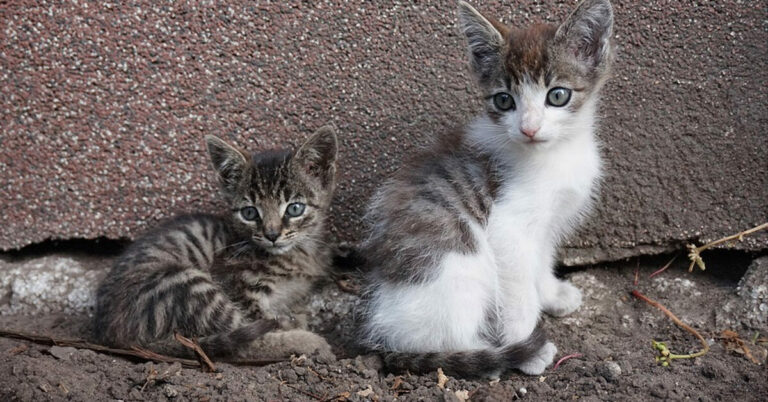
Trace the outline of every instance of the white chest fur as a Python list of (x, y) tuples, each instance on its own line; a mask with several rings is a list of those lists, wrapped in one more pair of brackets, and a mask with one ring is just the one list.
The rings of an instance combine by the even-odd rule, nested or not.
[(547, 149), (525, 155), (515, 155), (515, 159), (508, 164), (508, 171), (503, 173), (506, 178), (501, 186), (498, 200), (493, 206), (488, 225), (487, 234), (490, 242), (495, 248), (511, 241), (534, 242), (547, 247), (556, 247), (560, 239), (569, 234), (578, 222), (581, 215), (588, 210), (600, 171), (600, 161), (595, 141), (590, 136), (572, 141), (553, 149)]

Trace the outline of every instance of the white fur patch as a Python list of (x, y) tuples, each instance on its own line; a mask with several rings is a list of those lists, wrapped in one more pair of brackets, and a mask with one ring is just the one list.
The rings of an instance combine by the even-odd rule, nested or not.
[(449, 253), (443, 259), (436, 279), (426, 284), (384, 284), (374, 291), (366, 330), (371, 336), (371, 341), (389, 350), (404, 351), (447, 351), (481, 349), (487, 348), (488, 344), (480, 336), (490, 306), (496, 295), (496, 273), (489, 247), (484, 247), (479, 253), (468, 255)]

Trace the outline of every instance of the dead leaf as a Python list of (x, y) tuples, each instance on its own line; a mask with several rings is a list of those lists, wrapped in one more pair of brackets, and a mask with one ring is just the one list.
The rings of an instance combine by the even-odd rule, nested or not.
[(456, 397), (461, 401), (464, 402), (468, 400), (469, 400), (469, 391), (467, 390), (459, 390), (455, 391), (455, 393)]
[(396, 378), (395, 376), (394, 382), (391, 388), (392, 390), (396, 390), (397, 389), (401, 386), (402, 382), (402, 378), (401, 376), (397, 376)]
[(742, 339), (739, 336), (735, 331), (729, 330), (723, 330), (720, 335), (720, 339), (722, 339), (726, 350), (739, 354), (744, 356), (754, 363), (759, 365), (760, 363), (752, 354), (746, 342)]
[(448, 380), (448, 378), (444, 373), (442, 369), (443, 368), (438, 368), (437, 371), (437, 386), (441, 389), (445, 389), (445, 384)]
[(358, 391), (356, 394), (359, 396), (364, 397), (364, 398), (369, 396), (375, 392), (372, 389), (371, 385), (367, 385), (369, 386), (364, 390)]
[(29, 346), (25, 344), (22, 344), (10, 350), (8, 353), (13, 356), (17, 355), (26, 351), (29, 349)]

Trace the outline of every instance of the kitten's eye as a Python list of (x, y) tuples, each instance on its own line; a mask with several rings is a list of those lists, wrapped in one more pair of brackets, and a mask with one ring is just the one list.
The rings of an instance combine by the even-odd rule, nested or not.
[(504, 111), (512, 109), (515, 109), (515, 103), (513, 98), (510, 94), (506, 93), (498, 93), (493, 96), (493, 100), (495, 107), (500, 110)]
[(240, 211), (240, 213), (243, 219), (247, 221), (255, 221), (258, 217), (258, 211), (255, 207), (251, 206), (246, 206), (248, 207), (243, 207)]
[(292, 203), (287, 206), (286, 210), (286, 214), (290, 217), (297, 217), (303, 214), (305, 210), (305, 204), (296, 202), (298, 203)]
[(571, 90), (566, 88), (558, 87), (550, 90), (547, 95), (547, 104), (557, 107), (561, 107), (565, 105), (569, 102), (571, 95)]

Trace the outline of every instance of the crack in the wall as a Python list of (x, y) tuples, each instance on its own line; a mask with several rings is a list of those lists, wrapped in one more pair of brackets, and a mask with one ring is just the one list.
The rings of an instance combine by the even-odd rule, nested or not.
[(100, 257), (109, 257), (118, 255), (131, 242), (126, 239), (120, 239), (118, 240), (104, 237), (92, 238), (94, 239), (82, 238), (58, 239), (55, 240), (51, 239), (28, 245), (19, 249), (5, 250), (0, 250), (0, 260), (12, 262), (53, 254), (62, 254), (85, 255)]

